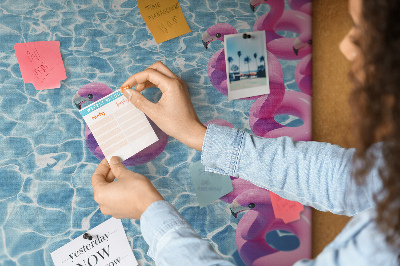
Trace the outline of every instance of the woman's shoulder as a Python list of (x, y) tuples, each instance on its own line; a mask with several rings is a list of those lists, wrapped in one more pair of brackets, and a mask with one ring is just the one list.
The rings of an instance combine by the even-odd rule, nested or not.
[(399, 255), (399, 251), (391, 247), (386, 241), (385, 236), (380, 230), (375, 220), (376, 214), (376, 210), (371, 208), (353, 217), (338, 236), (326, 248), (327, 253), (337, 254), (339, 260), (343, 262), (366, 262), (362, 265), (398, 265), (397, 259)]

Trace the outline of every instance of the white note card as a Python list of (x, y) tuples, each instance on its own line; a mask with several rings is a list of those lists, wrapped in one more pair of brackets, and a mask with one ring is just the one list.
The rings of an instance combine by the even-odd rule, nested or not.
[(82, 235), (62, 247), (51, 253), (51, 256), (55, 266), (109, 266), (134, 266), (138, 265), (128, 241), (121, 220), (112, 218), (94, 228), (86, 232), (91, 235), (92, 239), (84, 239)]
[(158, 138), (151, 126), (144, 113), (138, 109), (119, 91), (115, 91), (90, 105), (83, 108), (80, 112), (91, 131), (108, 162), (112, 156), (119, 156), (123, 161), (134, 155), (157, 141)]

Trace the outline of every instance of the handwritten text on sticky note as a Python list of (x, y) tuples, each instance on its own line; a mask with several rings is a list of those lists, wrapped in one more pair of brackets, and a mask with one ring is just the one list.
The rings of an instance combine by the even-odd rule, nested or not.
[(171, 39), (187, 33), (191, 31), (185, 19), (179, 4), (178, 0), (137, 0), (139, 10), (144, 20), (157, 43), (161, 43)]
[(200, 207), (204, 207), (214, 201), (227, 194), (233, 190), (233, 188), (230, 177), (218, 174), (205, 171), (205, 167), (199, 162), (195, 163), (190, 166), (190, 170), (198, 201)]
[(294, 201), (290, 201), (283, 198), (270, 191), (270, 197), (274, 212), (276, 218), (281, 218), (285, 223), (289, 223), (297, 220), (300, 219), (300, 213), (304, 210), (304, 206), (300, 203)]
[(60, 81), (66, 79), (66, 74), (60, 51), (60, 42), (56, 41), (37, 41), (39, 42), (17, 43), (14, 47), (16, 55), (20, 68), (23, 80), (26, 83), (32, 83), (37, 90), (60, 88)]
[(120, 219), (111, 218), (87, 232), (92, 236), (91, 240), (82, 238), (82, 235), (51, 253), (52, 260), (56, 266), (97, 265), (137, 265), (137, 262), (134, 256), (125, 233), (125, 232)]

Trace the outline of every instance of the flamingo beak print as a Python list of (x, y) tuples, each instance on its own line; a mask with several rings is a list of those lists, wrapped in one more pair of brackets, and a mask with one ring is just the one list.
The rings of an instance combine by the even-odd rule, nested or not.
[(247, 207), (249, 206), (244, 206), (240, 205), (236, 199), (232, 201), (230, 208), (231, 213), (236, 219), (237, 217), (237, 215), (241, 212), (252, 209), (253, 208)]
[(202, 42), (204, 46), (207, 50), (208, 47), (208, 44), (214, 40), (209, 34), (208, 32), (205, 32), (202, 37)]
[(250, 7), (253, 13), (255, 11), (255, 7), (260, 4), (264, 2), (266, 2), (266, 0), (251, 0), (250, 3)]
[(82, 108), (82, 104), (86, 102), (88, 102), (91, 100), (88, 98), (83, 97), (77, 93), (73, 96), (73, 101), (76, 107), (80, 110)]
[(293, 50), (296, 56), (297, 55), (298, 55), (299, 50), (307, 46), (308, 44), (301, 41), (300, 40), (299, 38), (296, 38), (293, 44)]
[(239, 213), (236, 213), (231, 210), (232, 217), (233, 215), (236, 219), (237, 218), (237, 214)]

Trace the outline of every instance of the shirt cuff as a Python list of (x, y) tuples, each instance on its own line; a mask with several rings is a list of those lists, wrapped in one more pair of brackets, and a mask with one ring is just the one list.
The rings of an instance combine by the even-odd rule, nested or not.
[(143, 236), (145, 240), (149, 246), (148, 255), (154, 260), (157, 255), (157, 245), (160, 241), (163, 236), (170, 231), (176, 230), (182, 227), (187, 227), (191, 228), (187, 221), (182, 217), (173, 205), (164, 200), (160, 200), (152, 203), (145, 211), (141, 216), (140, 221), (140, 225)]
[(239, 160), (243, 146), (244, 132), (234, 128), (225, 127), (213, 124), (209, 124), (206, 133), (203, 144), (202, 150), (201, 161), (204, 166), (206, 171), (208, 171), (231, 176), (235, 176), (239, 164)]

